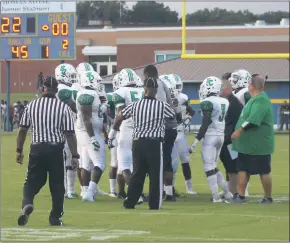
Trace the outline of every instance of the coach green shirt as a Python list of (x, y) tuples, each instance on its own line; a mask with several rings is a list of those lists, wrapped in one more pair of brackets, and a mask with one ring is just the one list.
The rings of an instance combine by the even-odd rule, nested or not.
[(236, 125), (236, 130), (240, 128), (244, 122), (247, 122), (256, 125), (256, 127), (246, 130), (242, 131), (240, 135), (237, 139), (233, 141), (233, 150), (237, 151), (237, 152), (249, 155), (266, 155), (274, 153), (274, 124), (273, 108), (271, 103), (266, 93), (262, 92), (262, 93), (256, 96), (252, 97), (244, 107), (238, 121)]

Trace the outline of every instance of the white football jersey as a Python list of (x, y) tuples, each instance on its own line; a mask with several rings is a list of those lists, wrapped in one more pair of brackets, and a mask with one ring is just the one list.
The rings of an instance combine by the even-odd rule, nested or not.
[(77, 120), (77, 128), (81, 129), (82, 130), (86, 130), (85, 127), (83, 120), (83, 116), (81, 110), (81, 106), (92, 106), (92, 116), (91, 120), (92, 124), (94, 130), (101, 131), (103, 127), (103, 114), (101, 108), (101, 103), (98, 95), (96, 91), (87, 89), (81, 89), (77, 94), (76, 104), (77, 110), (78, 119)]
[(211, 119), (212, 123), (209, 126), (207, 130), (206, 135), (224, 135), (225, 125), (225, 120), (226, 114), (228, 110), (229, 105), (229, 101), (226, 99), (221, 97), (211, 96), (206, 98), (201, 101), (200, 105), (202, 112), (210, 112), (211, 114)]
[[(116, 109), (117, 108), (121, 106), (127, 106), (131, 104), (140, 100), (144, 95), (144, 90), (143, 88), (131, 87), (121, 87), (113, 93), (113, 101), (115, 105)], [(127, 119), (121, 123), (127, 126), (133, 127), (133, 122), (131, 118)]]
[(236, 93), (234, 95), (236, 96), (243, 106), (250, 100), (251, 96), (249, 92), (247, 87), (244, 88), (240, 90)]

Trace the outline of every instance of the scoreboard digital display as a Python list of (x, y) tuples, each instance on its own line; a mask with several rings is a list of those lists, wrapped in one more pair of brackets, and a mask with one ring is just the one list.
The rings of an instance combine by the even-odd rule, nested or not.
[(8, 14), (1, 14), (0, 20), (1, 26), (1, 59), (8, 60), (41, 60), (45, 59), (56, 60), (71, 60), (76, 58), (76, 42), (75, 38), (76, 26), (76, 13), (42, 13)]

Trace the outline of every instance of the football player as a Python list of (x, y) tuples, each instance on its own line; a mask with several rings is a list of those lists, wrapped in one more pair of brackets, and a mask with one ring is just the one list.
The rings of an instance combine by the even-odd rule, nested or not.
[[(85, 72), (80, 77), (82, 89), (77, 94), (76, 105), (77, 103), (77, 113), (78, 117), (77, 121), (78, 137), (81, 147), (82, 166), (84, 190), (83, 200), (92, 202), (95, 201), (95, 194), (98, 190), (98, 184), (106, 165), (105, 156), (105, 142), (101, 134), (103, 130), (103, 115), (101, 101), (96, 91), (98, 88), (100, 77), (97, 72)], [(88, 177), (91, 171), (90, 181), (88, 186)]]
[(186, 127), (190, 126), (191, 121), (193, 116), (195, 112), (192, 108), (189, 103), (188, 96), (182, 92), (183, 86), (181, 79), (178, 75), (174, 74), (170, 74), (168, 79), (175, 81), (175, 93), (179, 103), (181, 105), (182, 123), (177, 127), (178, 134), (175, 142), (178, 154), (180, 160), (182, 165), (182, 169), (185, 180), (186, 189), (186, 193), (193, 195), (197, 194), (193, 188), (191, 174), (191, 170), (189, 162), (190, 162), (190, 156), (188, 150), (188, 145), (184, 131)]
[[(243, 106), (250, 100), (251, 96), (248, 90), (248, 84), (252, 77), (250, 73), (248, 71), (241, 69), (232, 73), (230, 78), (229, 79), (230, 83), (231, 82), (234, 92), (234, 94), (239, 100)], [(249, 187), (249, 183), (248, 183), (246, 188), (245, 195), (247, 197), (249, 196), (248, 187)]]
[[(130, 104), (139, 100), (143, 97), (145, 91), (141, 88), (136, 87), (137, 80), (137, 76), (135, 72), (131, 69), (127, 68), (120, 71), (118, 75), (118, 81), (119, 89), (114, 92), (113, 99), (116, 109), (117, 113)], [(117, 149), (118, 168), (122, 173), (124, 177), (126, 184), (128, 185), (131, 173), (132, 167), (132, 143), (133, 123), (132, 119), (128, 119), (123, 121), (120, 127), (119, 137)], [(111, 143), (114, 138), (109, 135), (109, 139)], [(111, 148), (114, 146), (109, 143), (109, 147)], [(115, 121), (113, 126), (114, 128)]]
[[(58, 91), (56, 95), (57, 98), (68, 105), (69, 105), (73, 112), (76, 113), (76, 106), (73, 97), (72, 85), (76, 80), (76, 72), (75, 68), (71, 65), (66, 63), (64, 63), (57, 66), (55, 70), (55, 77), (58, 82)], [(72, 168), (71, 164), (72, 156), (69, 148), (67, 143), (65, 143), (64, 152), (64, 157), (66, 168), (65, 179), (66, 177), (66, 184), (65, 182), (67, 192), (66, 193), (66, 198), (70, 199), (74, 199), (78, 197), (75, 191), (75, 184), (77, 175), (75, 170)]]
[(200, 101), (200, 105), (203, 117), (201, 126), (195, 140), (191, 145), (189, 151), (191, 154), (194, 150), (199, 141), (203, 139), (201, 156), (202, 155), (203, 164), (209, 187), (212, 193), (214, 203), (223, 202), (218, 193), (218, 187), (220, 186), (224, 193), (225, 198), (228, 199), (232, 198), (232, 195), (229, 191), (223, 175), (217, 168), (217, 163), (222, 145), (224, 141), (225, 117), (229, 106), (228, 100), (219, 96), (222, 83), (219, 78), (211, 76), (205, 79), (202, 83), (199, 91)]

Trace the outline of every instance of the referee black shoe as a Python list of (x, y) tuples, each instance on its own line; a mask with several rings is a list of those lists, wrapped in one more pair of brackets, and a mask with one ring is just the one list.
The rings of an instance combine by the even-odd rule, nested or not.
[(59, 218), (49, 217), (49, 220), (50, 226), (63, 226), (63, 221)]
[(29, 204), (24, 206), (21, 212), (21, 214), (18, 218), (18, 225), (21, 226), (25, 226), (27, 224), (29, 217), (29, 215), (33, 212), (34, 208), (32, 204)]
[(169, 195), (165, 195), (165, 198), (162, 200), (166, 201), (171, 202), (176, 202), (176, 198), (173, 196)]

